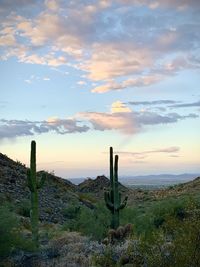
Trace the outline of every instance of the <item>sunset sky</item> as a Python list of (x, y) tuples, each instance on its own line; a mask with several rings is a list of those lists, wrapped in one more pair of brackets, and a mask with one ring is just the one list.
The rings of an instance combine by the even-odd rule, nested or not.
[(80, 0), (1, 0), (0, 6), (0, 152), (29, 165), (30, 147), (31, 140), (37, 140), (37, 168), (53, 171), (58, 175), (66, 178), (81, 177), (90, 177), (108, 173), (108, 150), (111, 145), (119, 156), (119, 175), (133, 175), (169, 173), (175, 174), (184, 173), (200, 173), (200, 22), (200, 0)]

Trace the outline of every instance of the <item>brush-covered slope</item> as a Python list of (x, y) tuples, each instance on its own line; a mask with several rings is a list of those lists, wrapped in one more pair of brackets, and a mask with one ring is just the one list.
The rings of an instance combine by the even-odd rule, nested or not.
[[(47, 178), (44, 185), (39, 192), (40, 214), (40, 220), (55, 223), (62, 223), (66, 221), (65, 212), (68, 207), (73, 205), (78, 206), (82, 205), (92, 209), (94, 208), (94, 204), (99, 200), (103, 200), (103, 194), (104, 188), (108, 188), (110, 184), (109, 179), (104, 176), (98, 176), (95, 180), (89, 179), (86, 180), (77, 186), (67, 180), (47, 172), (46, 173)], [(27, 184), (27, 167), (20, 162), (13, 160), (0, 152), (0, 201), (12, 203), (18, 209), (20, 214), (28, 216), (30, 201), (29, 202), (30, 194)], [(120, 189), (122, 193), (127, 194), (130, 190), (122, 185), (120, 183)], [(41, 176), (43, 171), (39, 171), (37, 176)], [(93, 197), (89, 197), (90, 194)]]
[[(46, 179), (44, 187), (39, 191), (40, 215), (40, 219), (45, 221), (57, 223), (57, 222), (62, 223), (65, 219), (63, 215), (63, 210), (71, 203), (75, 201), (78, 202), (80, 197), (76, 194), (77, 186), (68, 181), (61, 178), (48, 173), (46, 173), (47, 178)], [(0, 201), (7, 202), (14, 204), (14, 206), (18, 208), (20, 213), (28, 213), (29, 207), (29, 200), (30, 194), (29, 190), (27, 186), (27, 169), (25, 165), (19, 162), (14, 161), (7, 157), (7, 156), (0, 153)], [(38, 176), (41, 176), (42, 171), (38, 172)]]
[[(58, 223), (63, 223), (65, 220), (65, 209), (76, 203), (76, 205), (83, 205), (93, 210), (95, 202), (103, 199), (103, 193), (104, 189), (109, 187), (110, 183), (109, 179), (103, 175), (99, 176), (95, 179), (87, 179), (79, 185), (75, 185), (69, 181), (49, 173), (47, 173), (47, 178), (44, 187), (39, 191), (40, 205), (40, 219), (43, 221)], [(16, 162), (0, 152), (0, 201), (7, 201), (12, 203), (21, 210), (21, 213), (28, 211), (30, 193), (27, 186), (27, 169), (25, 165), (17, 161)], [(171, 196), (174, 197), (178, 197), (182, 195), (197, 195), (200, 191), (200, 177), (198, 177), (192, 181), (174, 186), (165, 189), (155, 190), (130, 189), (120, 184), (119, 188), (122, 194), (129, 196), (128, 205), (131, 205), (145, 201), (157, 200)], [(37, 175), (41, 175), (41, 170)], [(88, 197), (92, 195), (92, 198)]]

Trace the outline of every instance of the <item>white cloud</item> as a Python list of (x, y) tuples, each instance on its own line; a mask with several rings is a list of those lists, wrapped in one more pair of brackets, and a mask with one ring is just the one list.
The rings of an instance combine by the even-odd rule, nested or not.
[(14, 36), (10, 34), (8, 34), (0, 36), (0, 46), (15, 46), (16, 44), (16, 40)]
[[(90, 130), (96, 130), (100, 131), (111, 130), (115, 130), (127, 135), (132, 135), (146, 130), (146, 126), (150, 126), (152, 127), (155, 125), (176, 123), (181, 120), (198, 118), (199, 116), (193, 113), (185, 115), (181, 115), (177, 113), (168, 113), (160, 115), (159, 113), (147, 111), (139, 112), (133, 111), (125, 104), (120, 101), (114, 101), (111, 107), (111, 112), (81, 112), (76, 114), (70, 118), (62, 119), (55, 117), (51, 117), (45, 120), (41, 121), (13, 120), (0, 119), (0, 139), (7, 138), (12, 138), (20, 136), (32, 135), (46, 133), (50, 132), (54, 132), (58, 134), (79, 133), (86, 132)], [(176, 151), (172, 149), (168, 149), (167, 152), (171, 153)]]
[[(138, 159), (143, 159), (154, 154), (169, 154), (174, 153), (173, 156), (174, 157), (178, 157), (178, 154), (176, 154), (180, 151), (180, 147), (174, 146), (170, 147), (163, 148), (150, 150), (137, 152), (121, 151), (116, 151), (115, 153), (120, 155), (121, 156), (128, 157), (132, 157)], [(171, 154), (170, 156), (172, 156)]]
[[(123, 0), (113, 1), (109, 0), (93, 1), (64, 1), (46, 0), (41, 4), (38, 0), (36, 5), (34, 1), (14, 0), (13, 2), (3, 1), (2, 6), (2, 14), (0, 36), (0, 45), (3, 51), (1, 58), (5, 60), (12, 56), (17, 57), (20, 62), (53, 66), (59, 66), (67, 64), (86, 73), (89, 80), (105, 83), (92, 89), (92, 92), (102, 93), (113, 90), (120, 90), (130, 87), (148, 86), (186, 69), (195, 69), (200, 68), (197, 55), (200, 47), (199, 22), (197, 11), (200, 5), (198, 0), (163, 0), (152, 1), (144, 0)], [(151, 8), (145, 10), (145, 14), (135, 11), (138, 5), (144, 5)], [(181, 11), (176, 11), (176, 21), (174, 17), (174, 11), (168, 7), (174, 7)], [(15, 6), (15, 2), (19, 7), (22, 2), (21, 12)], [(162, 14), (157, 13), (162, 8)]]
[(137, 122), (135, 122), (135, 119), (133, 113), (127, 113), (129, 112), (121, 113), (110, 113), (90, 112), (86, 112), (82, 113), (79, 113), (78, 116), (89, 121), (92, 125), (95, 130), (103, 131), (108, 130), (117, 130), (125, 134), (133, 134), (139, 131), (139, 126)]
[(81, 80), (77, 82), (77, 84), (83, 86), (81, 85), (86, 85), (86, 82), (82, 80)]
[(138, 48), (128, 44), (129, 43), (122, 43), (116, 44), (112, 43), (108, 44), (103, 43), (95, 44), (91, 52), (91, 58), (80, 66), (81, 69), (88, 72), (88, 77), (94, 81), (110, 79), (126, 75), (133, 74), (137, 73), (143, 70), (144, 68), (149, 67), (153, 64), (153, 59), (151, 53), (146, 49)]
[(33, 83), (32, 82), (31, 80), (27, 79), (24, 81), (29, 84)]
[(52, 132), (56, 132), (54, 133), (61, 134), (78, 133), (85, 132), (89, 130), (89, 127), (85, 125), (81, 125), (79, 122), (74, 119), (61, 119), (57, 118), (53, 117), (55, 118), (50, 118), (44, 121), (39, 121), (17, 120), (9, 120), (1, 119), (0, 122), (0, 139), (9, 138), (13, 138), (22, 136), (26, 136), (45, 133)]
[(200, 5), (198, 0), (117, 0), (120, 2), (124, 4), (124, 3), (132, 5), (142, 5), (147, 6), (152, 9), (161, 8), (176, 8), (180, 11), (183, 11), (188, 8), (200, 8)]
[(45, 4), (47, 8), (53, 11), (57, 11), (58, 10), (60, 6), (59, 5), (59, 0), (45, 0)]
[(146, 111), (139, 112), (131, 111), (126, 105), (119, 101), (117, 101), (112, 104), (111, 113), (95, 112), (86, 112), (78, 113), (76, 117), (88, 120), (92, 125), (94, 129), (102, 131), (107, 130), (117, 130), (124, 134), (134, 134), (145, 130), (146, 125), (152, 126), (162, 124), (167, 124), (176, 123), (181, 120), (192, 118), (198, 118), (199, 116), (195, 114), (181, 115), (177, 113), (171, 113), (161, 114), (156, 112)]
[(112, 103), (111, 109), (111, 113), (118, 113), (131, 112), (132, 110), (123, 103), (120, 101), (114, 101), (116, 102)]
[(121, 90), (132, 87), (142, 87), (151, 85), (160, 81), (165, 78), (164, 77), (163, 75), (149, 75), (147, 76), (143, 76), (136, 78), (132, 78), (124, 81), (120, 83), (118, 83), (114, 81), (109, 82), (106, 84), (98, 86), (92, 89), (92, 92), (95, 93), (104, 93), (110, 91), (117, 90)]
[(68, 62), (68, 61), (65, 57), (61, 56), (57, 57), (52, 55), (47, 55), (43, 57), (40, 56), (36, 54), (28, 55), (28, 56), (23, 54), (23, 55), (19, 57), (19, 61), (22, 62), (26, 63), (35, 64), (46, 65), (55, 67), (69, 63)]

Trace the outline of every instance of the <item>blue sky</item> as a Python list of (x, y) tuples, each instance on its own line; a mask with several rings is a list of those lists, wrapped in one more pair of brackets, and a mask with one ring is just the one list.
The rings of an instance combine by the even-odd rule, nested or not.
[(199, 134), (200, 93), (199, 89), (200, 79), (200, 20), (199, 16), (200, 4), (199, 0), (133, 0), (63, 1), (48, 0), (42, 1), (24, 0), (0, 1), (0, 70), (1, 76), (0, 99), (0, 140), (1, 152), (21, 161), (29, 165), (30, 143), (33, 138), (37, 143), (38, 158), (38, 169), (54, 170), (56, 174), (67, 178), (93, 176), (108, 173), (108, 150), (111, 145), (120, 157), (120, 175), (127, 175), (192, 172), (199, 173), (199, 157), (200, 147)]

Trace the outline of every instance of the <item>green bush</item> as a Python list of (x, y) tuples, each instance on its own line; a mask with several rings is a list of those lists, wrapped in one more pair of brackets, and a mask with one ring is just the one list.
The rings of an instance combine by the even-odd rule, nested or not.
[(7, 206), (2, 206), (4, 207), (0, 207), (0, 256), (7, 256), (14, 248), (16, 244), (17, 230), (18, 226), (19, 228), (19, 223), (15, 215), (11, 212)]
[(94, 209), (90, 209), (84, 206), (80, 207), (78, 214), (74, 213), (74, 211), (72, 208), (72, 215), (76, 214), (76, 217), (72, 219), (65, 223), (64, 228), (64, 229), (68, 229), (72, 231), (78, 231), (95, 239), (99, 240), (106, 236), (109, 227), (110, 221), (110, 215), (109, 211), (105, 207), (104, 203), (100, 203), (99, 205), (98, 203)]
[(109, 247), (107, 247), (103, 254), (99, 255), (97, 254), (92, 257), (92, 264), (96, 267), (117, 267), (116, 262), (113, 258), (113, 252), (111, 248)]
[(26, 217), (30, 217), (30, 201), (25, 199), (21, 201), (17, 206), (17, 213), (22, 216)]
[(65, 218), (70, 219), (76, 219), (80, 212), (80, 208), (81, 209), (79, 205), (75, 204), (72, 204), (68, 206), (62, 210), (62, 213)]
[(8, 204), (0, 207), (0, 257), (5, 257), (7, 256), (16, 249), (20, 249), (30, 251), (34, 248), (33, 247), (32, 242), (23, 237), (21, 233), (20, 223), (16, 215), (11, 209)]
[(168, 217), (161, 227), (158, 229), (153, 231), (150, 236), (143, 238), (140, 244), (140, 250), (143, 256), (147, 261), (147, 266), (150, 267), (159, 266), (180, 267), (185, 267), (189, 266), (194, 267), (200, 266), (200, 231), (199, 227), (200, 223), (200, 217), (193, 214), (183, 220), (178, 219), (173, 216)]

